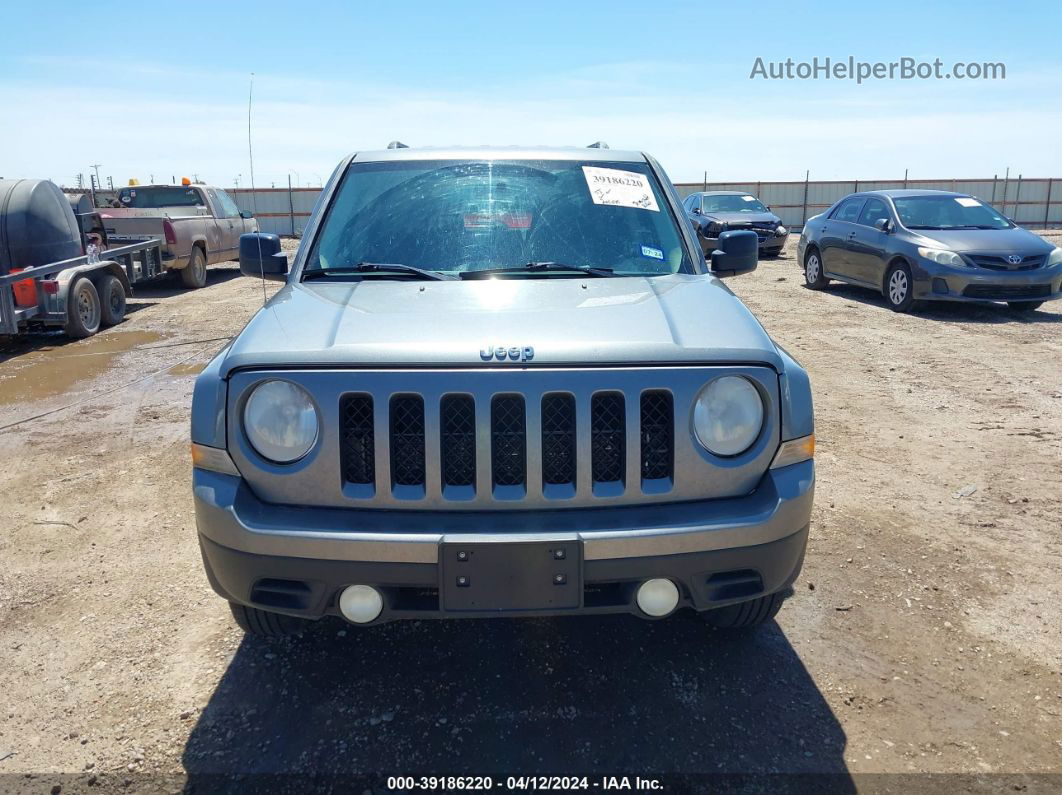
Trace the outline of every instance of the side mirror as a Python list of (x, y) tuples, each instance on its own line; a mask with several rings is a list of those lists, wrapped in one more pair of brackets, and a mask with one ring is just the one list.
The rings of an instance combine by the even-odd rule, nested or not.
[(891, 224), (888, 218), (878, 218), (874, 223), (874, 227), (880, 231), (884, 233), (889, 233), (891, 226)]
[(261, 277), (277, 281), (285, 281), (288, 273), (288, 260), (282, 250), (279, 236), (275, 234), (257, 233), (248, 233), (240, 236), (240, 249), (239, 260), (241, 274), (253, 277)]
[(711, 263), (710, 272), (719, 278), (726, 278), (750, 272), (756, 269), (758, 261), (758, 238), (756, 233), (749, 230), (737, 230), (720, 233), (717, 246), (710, 256)]
[(239, 216), (243, 219), (251, 219), (254, 217), (254, 213), (250, 211), (240, 211)]
[(701, 209), (698, 207), (694, 207), (691, 212), (697, 215), (701, 215), (702, 213)]

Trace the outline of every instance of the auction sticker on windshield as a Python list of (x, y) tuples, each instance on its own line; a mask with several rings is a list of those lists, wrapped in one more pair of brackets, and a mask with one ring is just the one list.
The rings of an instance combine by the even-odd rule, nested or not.
[(964, 207), (977, 207), (982, 206), (980, 202), (974, 199), (966, 197), (959, 197), (954, 200)]
[(593, 203), (600, 205), (639, 208), (659, 212), (658, 206), (647, 176), (634, 172), (616, 169), (582, 166)]

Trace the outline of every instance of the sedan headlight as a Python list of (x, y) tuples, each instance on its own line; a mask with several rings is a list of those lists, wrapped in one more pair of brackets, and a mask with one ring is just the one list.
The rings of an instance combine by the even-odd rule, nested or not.
[(244, 428), (250, 443), (261, 456), (276, 463), (291, 463), (304, 457), (313, 446), (318, 436), (319, 422), (316, 407), (307, 391), (294, 383), (282, 380), (267, 380), (255, 387), (244, 408)]
[(938, 264), (959, 267), (968, 265), (959, 254), (951, 251), (929, 248), (919, 247), (917, 249), (920, 256)]
[(708, 451), (719, 456), (735, 456), (749, 449), (761, 432), (764, 419), (764, 407), (759, 392), (747, 379), (737, 376), (724, 376), (715, 379), (703, 388), (696, 398), (693, 415), (694, 433), (700, 444)]
[(787, 234), (787, 230), (783, 225), (779, 224), (775, 231), (777, 236), (782, 236)]
[(1048, 255), (1047, 265), (1048, 267), (1062, 263), (1062, 248), (1057, 247)]

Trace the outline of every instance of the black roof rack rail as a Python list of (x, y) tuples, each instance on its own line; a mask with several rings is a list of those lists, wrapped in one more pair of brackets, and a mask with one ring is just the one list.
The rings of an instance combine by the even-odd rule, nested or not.
[(387, 150), (396, 149), (409, 148), (409, 146), (397, 140), (394, 140), (387, 145)]
[(610, 148), (607, 143), (601, 141), (597, 141), (587, 146), (587, 148), (606, 149)]

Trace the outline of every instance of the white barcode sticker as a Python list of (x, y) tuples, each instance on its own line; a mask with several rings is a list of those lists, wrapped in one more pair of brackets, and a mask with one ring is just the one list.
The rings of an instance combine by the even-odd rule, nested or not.
[(954, 200), (964, 207), (977, 207), (982, 206), (980, 202), (975, 199), (967, 197), (958, 197)]

